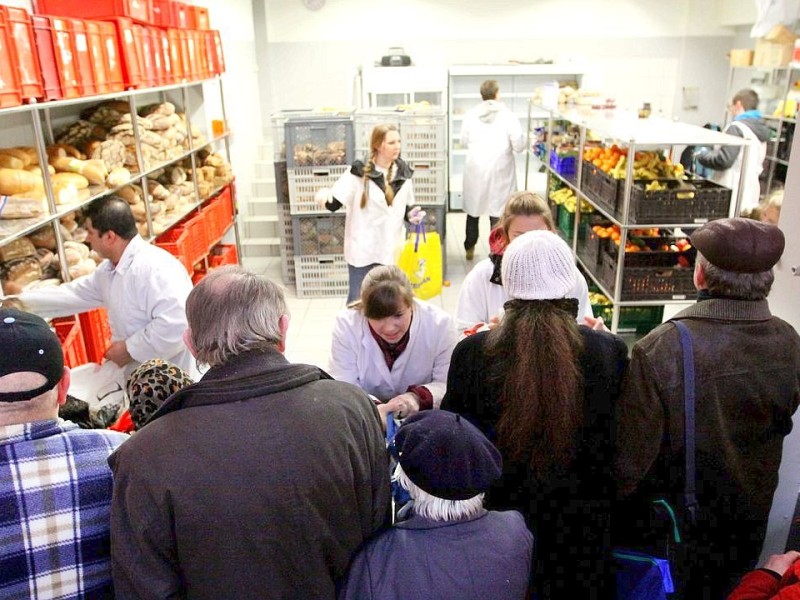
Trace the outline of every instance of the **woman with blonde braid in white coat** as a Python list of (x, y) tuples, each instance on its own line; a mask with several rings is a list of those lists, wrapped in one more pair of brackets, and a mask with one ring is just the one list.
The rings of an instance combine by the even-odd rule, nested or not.
[(370, 155), (366, 163), (359, 160), (354, 161), (349, 172), (342, 175), (332, 188), (324, 188), (318, 191), (315, 197), (318, 204), (333, 212), (344, 206), (347, 211), (345, 223), (344, 254), (348, 266), (349, 280), (348, 304), (357, 299), (364, 276), (375, 266), (394, 264), (396, 251), (405, 236), (404, 219), (417, 225), (425, 214), (417, 207), (408, 211), (415, 201), (411, 179), (413, 171), (400, 157), (400, 135), (397, 127), (392, 124), (381, 124), (373, 129), (370, 142)]
[(379, 266), (369, 272), (362, 283), (360, 302), (338, 313), (333, 333), (329, 372), (335, 379), (359, 386), (379, 403), (378, 409), (383, 419), (389, 411), (403, 418), (420, 410), (438, 408), (446, 390), (446, 380), (451, 354), (457, 341), (457, 332), (452, 317), (438, 307), (414, 298), (410, 283), (404, 273), (397, 266)]

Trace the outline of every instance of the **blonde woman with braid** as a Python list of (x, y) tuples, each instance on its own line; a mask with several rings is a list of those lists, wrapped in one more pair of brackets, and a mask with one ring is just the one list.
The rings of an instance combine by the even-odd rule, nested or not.
[(394, 265), (396, 249), (405, 236), (404, 219), (417, 224), (425, 214), (417, 207), (409, 211), (414, 202), (414, 195), (411, 180), (412, 170), (400, 157), (400, 136), (397, 126), (390, 124), (380, 124), (373, 129), (370, 141), (370, 153), (366, 162), (356, 160), (351, 167), (332, 187), (319, 190), (316, 195), (317, 204), (333, 212), (344, 206), (347, 211), (345, 226), (344, 253), (349, 272), (349, 283), (348, 304), (358, 299), (362, 282), (369, 270), (378, 265)]

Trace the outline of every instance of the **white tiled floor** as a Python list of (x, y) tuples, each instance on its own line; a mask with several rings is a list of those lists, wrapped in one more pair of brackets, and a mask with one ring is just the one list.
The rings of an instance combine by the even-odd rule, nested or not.
[[(285, 292), (291, 318), (288, 334), (286, 356), (290, 361), (311, 364), (326, 368), (330, 349), (332, 331), (335, 314), (345, 306), (345, 297), (336, 298), (303, 299), (297, 298), (294, 286), (286, 286)], [(466, 261), (463, 247), (465, 223), (465, 213), (450, 213), (447, 217), (447, 234), (445, 239), (446, 259), (446, 279), (450, 285), (443, 288), (443, 294), (429, 301), (439, 304), (446, 312), (454, 313), (459, 288), (466, 274), (473, 265), (488, 255), (488, 242), (489, 224), (488, 217), (483, 217), (480, 222), (481, 232), (473, 261)], [(264, 274), (274, 281), (281, 282), (280, 258), (274, 257), (264, 269)]]

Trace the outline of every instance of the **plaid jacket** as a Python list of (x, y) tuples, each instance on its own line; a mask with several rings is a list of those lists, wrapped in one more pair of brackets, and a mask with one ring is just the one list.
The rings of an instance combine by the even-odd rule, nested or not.
[(7, 600), (35, 598), (62, 599), (97, 597), (111, 589), (109, 525), (112, 478), (106, 459), (128, 436), (120, 433), (101, 430), (84, 430), (67, 421), (49, 420), (17, 425), (0, 426), (0, 598)]

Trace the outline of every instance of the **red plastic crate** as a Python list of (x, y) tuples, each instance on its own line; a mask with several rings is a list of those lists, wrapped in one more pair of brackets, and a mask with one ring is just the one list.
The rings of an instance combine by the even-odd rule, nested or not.
[(96, 89), (96, 93), (101, 94), (105, 94), (116, 90), (112, 90), (109, 84), (108, 64), (105, 57), (103, 36), (101, 35), (100, 22), (94, 21), (84, 21), (87, 41), (93, 69)]
[(190, 29), (199, 30), (206, 30), (210, 29), (208, 8), (197, 6), (188, 6), (188, 25)]
[(171, 2), (171, 26), (175, 28), (184, 29), (184, 30), (190, 28), (189, 15), (189, 7), (186, 3), (180, 2)]
[(116, 92), (125, 90), (125, 82), (122, 61), (117, 33), (117, 28), (112, 22), (100, 21), (92, 21), (98, 26), (102, 44), (104, 63), (106, 68), (107, 80), (107, 85), (110, 92)]
[(197, 266), (193, 272), (191, 273), (191, 277), (193, 285), (197, 285), (207, 274), (207, 270), (203, 264)]
[(209, 257), (209, 264), (211, 268), (215, 268), (226, 265), (234, 265), (239, 264), (237, 249), (235, 245), (231, 245), (217, 244), (212, 250)]
[(63, 98), (72, 98), (81, 96), (81, 89), (79, 81), (78, 65), (74, 59), (75, 54), (74, 39), (72, 28), (71, 19), (58, 17), (47, 17), (51, 22), (56, 63)]
[(61, 343), (64, 356), (64, 362), (67, 367), (74, 368), (87, 363), (88, 359), (82, 335), (80, 322), (76, 316), (53, 319), (52, 325)]
[(106, 309), (99, 308), (82, 313), (79, 316), (82, 334), (88, 362), (102, 363), (106, 352), (111, 344), (111, 329)]
[(30, 16), (26, 10), (14, 7), (0, 6), (0, 12), (4, 13), (8, 30), (9, 40), (8, 53), (12, 64), (16, 65), (20, 92), (23, 100), (43, 99), (44, 93), (41, 70)]
[(102, 19), (109, 17), (127, 17), (143, 23), (152, 23), (151, 0), (36, 0), (36, 12), (40, 14), (59, 15), (83, 18)]
[(22, 98), (16, 66), (12, 61), (11, 51), (10, 28), (5, 14), (0, 13), (0, 108), (15, 106), (22, 104)]
[(152, 0), (152, 23), (159, 27), (168, 28), (174, 26), (173, 20), (173, 15), (172, 0)]
[(166, 84), (176, 83), (178, 80), (173, 69), (170, 48), (170, 43), (167, 31), (166, 29), (152, 28), (151, 33), (155, 42), (156, 51), (162, 66), (163, 82)]
[(197, 57), (199, 65), (198, 70), (200, 79), (208, 79), (212, 77), (213, 60), (207, 47), (208, 45), (208, 38), (206, 31), (194, 30), (193, 33), (197, 49)]
[(230, 193), (229, 187), (224, 189), (220, 194), (207, 203), (203, 210), (205, 216), (209, 242), (209, 246), (217, 242), (224, 234), (232, 221), (232, 214), (230, 211), (230, 203), (227, 198)]
[(75, 52), (73, 56), (77, 69), (78, 77), (78, 84), (81, 96), (89, 96), (97, 94), (97, 89), (95, 81), (95, 67), (87, 35), (86, 25), (82, 19), (73, 18), (69, 20), (72, 32), (74, 49)]
[(142, 63), (140, 59), (140, 55), (136, 45), (136, 39), (134, 35), (134, 23), (130, 18), (104, 18), (103, 21), (107, 21), (114, 24), (116, 31), (120, 60), (122, 67), (123, 80), (125, 89), (134, 88), (140, 88), (146, 86)]
[(52, 24), (48, 17), (33, 15), (31, 19), (34, 35), (34, 39), (40, 67), (43, 84), (43, 97), (45, 101), (61, 99), (62, 95), (59, 73), (56, 57)]
[(184, 266), (190, 275), (193, 273), (193, 263), (189, 258), (188, 232), (184, 226), (177, 226), (172, 228), (157, 238), (155, 245), (162, 248), (177, 258)]
[[(199, 42), (198, 32), (191, 30), (187, 30), (183, 32), (187, 38), (187, 59), (188, 69), (184, 65), (184, 74), (188, 80), (193, 81), (203, 78), (200, 57), (201, 48)], [(188, 76), (185, 74), (188, 70)]]
[(169, 29), (168, 33), (170, 48), (170, 52), (171, 66), (176, 82), (187, 81), (191, 79), (189, 71), (188, 44), (188, 36), (185, 31), (177, 29)]
[(143, 86), (148, 87), (157, 85), (158, 81), (152, 48), (151, 39), (149, 28), (142, 25), (133, 24), (132, 29), (134, 40), (134, 45), (136, 50), (141, 71), (141, 79)]
[(208, 229), (206, 225), (205, 215), (202, 211), (198, 211), (187, 220), (182, 223), (188, 232), (187, 241), (187, 252), (188, 258), (193, 265), (203, 259), (208, 253), (210, 246), (217, 240), (211, 239)]
[(220, 75), (225, 72), (225, 63), (223, 49), (220, 32), (212, 29), (211, 33), (213, 37), (215, 56), (214, 65), (213, 69), (214, 73)]

